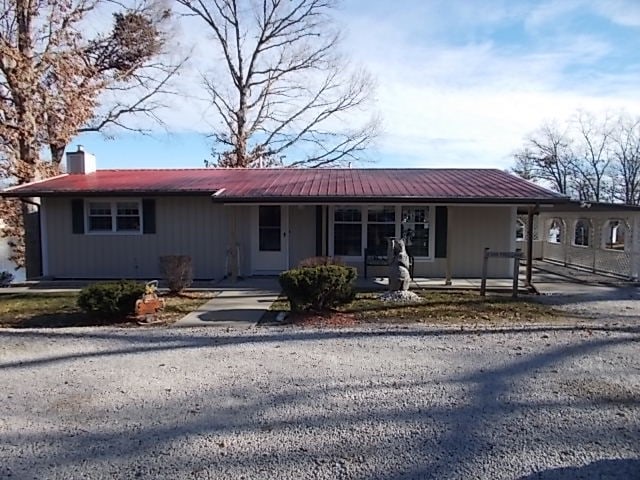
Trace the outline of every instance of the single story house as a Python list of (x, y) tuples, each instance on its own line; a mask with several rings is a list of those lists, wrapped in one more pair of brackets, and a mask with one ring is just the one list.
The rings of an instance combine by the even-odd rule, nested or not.
[[(67, 174), (4, 190), (1, 195), (30, 199), (39, 198), (42, 277), (61, 279), (128, 278), (158, 278), (160, 256), (175, 254), (191, 256), (196, 279), (219, 279), (229, 274), (264, 275), (279, 273), (312, 256), (334, 256), (362, 271), (369, 255), (386, 253), (387, 237), (404, 237), (414, 261), (414, 277), (480, 277), (484, 247), (502, 251), (515, 251), (518, 208), (529, 208), (566, 201), (565, 197), (497, 169), (371, 169), (349, 168), (304, 169), (282, 168), (256, 169), (158, 169), (96, 170), (96, 158), (80, 149), (67, 154)], [(510, 277), (512, 259), (498, 259), (488, 268), (490, 277)], [(379, 267), (370, 274), (385, 275), (384, 267)]]

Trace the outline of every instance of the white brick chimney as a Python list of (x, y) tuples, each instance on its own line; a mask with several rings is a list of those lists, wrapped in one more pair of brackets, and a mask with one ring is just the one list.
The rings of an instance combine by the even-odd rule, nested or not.
[(66, 152), (67, 172), (69, 174), (88, 174), (96, 172), (96, 160), (95, 156), (85, 151), (82, 145), (78, 145), (76, 152)]

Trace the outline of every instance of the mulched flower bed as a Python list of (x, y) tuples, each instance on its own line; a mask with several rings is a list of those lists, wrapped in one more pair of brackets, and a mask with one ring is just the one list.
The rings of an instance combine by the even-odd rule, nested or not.
[(323, 327), (346, 327), (356, 325), (361, 322), (357, 319), (355, 314), (351, 313), (335, 312), (329, 312), (321, 314), (312, 312), (301, 312), (297, 313), (290, 313), (284, 323), (291, 324), (298, 326)]

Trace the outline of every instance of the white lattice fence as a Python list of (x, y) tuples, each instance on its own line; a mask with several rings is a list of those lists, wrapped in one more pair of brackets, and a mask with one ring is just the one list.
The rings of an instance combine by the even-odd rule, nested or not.
[(577, 266), (582, 268), (591, 269), (593, 268), (594, 258), (594, 249), (589, 247), (580, 247), (571, 245), (566, 247), (567, 249), (567, 264)]
[[(627, 278), (637, 278), (640, 271), (640, 243), (637, 229), (640, 222), (622, 216), (608, 215), (602, 212), (591, 213), (587, 211), (578, 213), (566, 213), (552, 217), (541, 218), (539, 236), (543, 241), (542, 255), (544, 259), (597, 272), (611, 274)], [(624, 227), (624, 233), (623, 240), (614, 246), (609, 236), (610, 228), (610, 222), (617, 222)], [(587, 245), (575, 245), (580, 241), (576, 236), (576, 227), (579, 221), (588, 224), (589, 231), (587, 236), (588, 240)]]
[(602, 250), (602, 249), (597, 252), (596, 263), (596, 271), (620, 275), (627, 277), (632, 277), (632, 256), (630, 252), (624, 252), (608, 250)]
[(554, 243), (546, 241), (544, 247), (543, 254), (543, 258), (563, 263), (565, 262), (565, 249), (563, 245), (559, 243)]

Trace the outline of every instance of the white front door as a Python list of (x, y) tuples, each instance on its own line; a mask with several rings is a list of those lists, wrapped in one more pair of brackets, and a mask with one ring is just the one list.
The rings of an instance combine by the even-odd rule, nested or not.
[(274, 274), (286, 270), (288, 266), (288, 207), (275, 205), (264, 205), (253, 208), (252, 260), (252, 269), (254, 274)]

